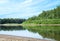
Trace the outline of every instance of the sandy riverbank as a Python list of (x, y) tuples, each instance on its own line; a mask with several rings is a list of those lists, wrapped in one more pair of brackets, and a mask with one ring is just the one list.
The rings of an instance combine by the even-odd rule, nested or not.
[(0, 24), (0, 26), (22, 26), (22, 24)]
[(0, 24), (0, 26), (60, 26), (60, 24)]
[(17, 36), (5, 35), (0, 34), (0, 41), (51, 41), (49, 40), (44, 40), (33, 38), (23, 37)]

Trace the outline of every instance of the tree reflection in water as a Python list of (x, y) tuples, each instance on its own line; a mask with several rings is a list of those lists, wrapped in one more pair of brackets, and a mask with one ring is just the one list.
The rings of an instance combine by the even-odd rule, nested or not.
[(4, 31), (8, 31), (19, 30), (24, 30), (26, 29), (21, 26), (0, 26), (0, 31), (3, 30)]
[(48, 38), (60, 41), (60, 26), (28, 26), (30, 27), (26, 26), (27, 27), (23, 26), (26, 28), (31, 32), (37, 33), (36, 32), (43, 36), (44, 38)]

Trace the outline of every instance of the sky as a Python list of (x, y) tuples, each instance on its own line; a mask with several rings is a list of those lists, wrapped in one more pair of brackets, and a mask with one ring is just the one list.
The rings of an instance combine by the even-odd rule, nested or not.
[(55, 7), (60, 5), (60, 0), (0, 0), (0, 18), (26, 18), (26, 19), (30, 17), (39, 15), (43, 10), (49, 10), (55, 8)]

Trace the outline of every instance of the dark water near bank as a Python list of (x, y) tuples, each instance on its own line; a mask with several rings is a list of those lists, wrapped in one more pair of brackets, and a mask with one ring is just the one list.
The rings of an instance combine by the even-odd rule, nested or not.
[(2, 34), (13, 35), (18, 36), (29, 37), (42, 39), (53, 40), (54, 41), (55, 40), (60, 41), (60, 27), (58, 26), (53, 26), (55, 27), (49, 26), (51, 27), (43, 26), (23, 26), (25, 27), (19, 26), (0, 26), (0, 34)]

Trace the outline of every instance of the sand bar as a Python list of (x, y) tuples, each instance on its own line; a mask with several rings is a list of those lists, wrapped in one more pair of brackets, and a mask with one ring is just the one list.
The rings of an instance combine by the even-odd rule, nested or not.
[(18, 36), (6, 35), (0, 34), (0, 41), (52, 41), (50, 40), (45, 40), (43, 39), (44, 40), (40, 39), (33, 38), (25, 37)]

